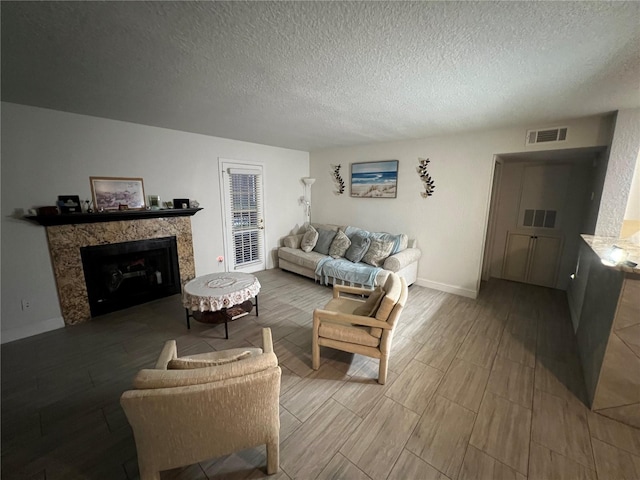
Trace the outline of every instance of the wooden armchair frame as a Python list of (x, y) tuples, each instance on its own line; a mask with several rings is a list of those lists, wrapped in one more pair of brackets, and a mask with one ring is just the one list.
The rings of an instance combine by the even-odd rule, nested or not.
[[(313, 316), (312, 359), (312, 366), (316, 371), (320, 365), (320, 345), (352, 353), (360, 354), (380, 360), (378, 382), (383, 385), (386, 381), (388, 365), (388, 360), (393, 330), (406, 301), (408, 294), (406, 281), (398, 276), (402, 286), (402, 291), (399, 299), (394, 306), (387, 321), (377, 319), (373, 317), (356, 315), (324, 309), (314, 309)], [(379, 345), (375, 347), (346, 342), (320, 337), (319, 332), (320, 326), (323, 320), (328, 320), (334, 323), (377, 328), (383, 329)], [(333, 298), (337, 299), (346, 294), (369, 296), (374, 291), (367, 289), (342, 285), (333, 285)], [(389, 322), (389, 318), (395, 321)]]

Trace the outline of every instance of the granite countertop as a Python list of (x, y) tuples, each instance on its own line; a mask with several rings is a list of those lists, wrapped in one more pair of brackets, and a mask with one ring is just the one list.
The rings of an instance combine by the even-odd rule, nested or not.
[(614, 245), (625, 250), (627, 254), (626, 260), (638, 264), (634, 267), (623, 262), (613, 265), (603, 262), (603, 265), (609, 268), (629, 273), (640, 274), (640, 243), (634, 242), (631, 238), (623, 239), (582, 234), (581, 237), (590, 248), (599, 256), (601, 260), (607, 261), (609, 252)]

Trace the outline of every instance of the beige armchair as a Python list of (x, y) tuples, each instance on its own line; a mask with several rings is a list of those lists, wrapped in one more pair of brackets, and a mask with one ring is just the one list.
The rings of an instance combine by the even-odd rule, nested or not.
[[(317, 370), (320, 364), (320, 345), (379, 359), (379, 370), (378, 383), (385, 384), (393, 332), (408, 297), (408, 289), (405, 279), (391, 272), (382, 289), (370, 290), (361, 288), (338, 285), (333, 286), (333, 297), (324, 308), (313, 311), (312, 367)], [(347, 297), (343, 294), (362, 295), (368, 297), (366, 301), (351, 297)]]
[(154, 369), (141, 370), (134, 379), (135, 390), (126, 391), (121, 398), (121, 403), (134, 434), (141, 480), (160, 480), (160, 471), (192, 464), (266, 443), (267, 453), (267, 474), (277, 473), (279, 466), (279, 400), (281, 371), (273, 349), (270, 329), (263, 329), (263, 350), (256, 348), (243, 348), (177, 358), (176, 344), (173, 340), (166, 343)]

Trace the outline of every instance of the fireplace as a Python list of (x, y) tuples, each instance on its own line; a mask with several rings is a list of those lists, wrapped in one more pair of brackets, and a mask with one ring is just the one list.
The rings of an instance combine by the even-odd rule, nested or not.
[(80, 250), (90, 309), (92, 318), (97, 316), (175, 294), (181, 292), (176, 236), (82, 247)]
[[(174, 273), (178, 287), (195, 277), (195, 269), (190, 216), (198, 209), (178, 209), (180, 210), (106, 213), (100, 214), (74, 214), (45, 217), (57, 223), (46, 224), (47, 236), (60, 304), (61, 312), (66, 325), (73, 325), (89, 321), (93, 315), (89, 302), (88, 288), (83, 265), (81, 250), (88, 247), (97, 247), (170, 237), (174, 237), (177, 243), (178, 268)], [(169, 280), (161, 270), (162, 283)], [(130, 275), (127, 281), (137, 277)], [(132, 267), (128, 273), (136, 271)]]

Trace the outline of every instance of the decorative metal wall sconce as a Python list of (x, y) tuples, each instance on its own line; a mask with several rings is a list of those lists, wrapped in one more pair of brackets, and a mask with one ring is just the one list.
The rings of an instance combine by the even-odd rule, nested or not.
[(421, 197), (426, 198), (433, 195), (433, 193), (435, 186), (433, 179), (427, 171), (427, 167), (431, 160), (427, 159), (418, 158), (419, 165), (416, 170), (423, 183), (426, 192), (421, 192)]
[(345, 188), (344, 182), (340, 174), (341, 165), (339, 164), (337, 165), (331, 165), (332, 171), (331, 175), (332, 175), (337, 191), (333, 192), (337, 195), (343, 195)]

